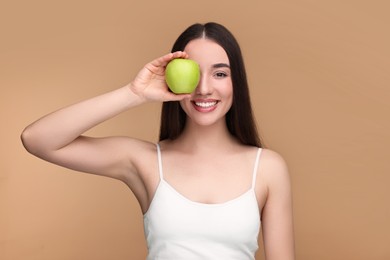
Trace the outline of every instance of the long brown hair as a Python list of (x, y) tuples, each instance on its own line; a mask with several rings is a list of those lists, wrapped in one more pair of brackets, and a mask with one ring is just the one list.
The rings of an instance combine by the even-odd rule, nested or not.
[[(179, 51), (183, 51), (187, 44), (192, 40), (200, 38), (204, 38), (212, 40), (219, 44), (226, 52), (230, 63), (232, 83), (233, 85), (233, 103), (226, 115), (226, 122), (229, 132), (239, 140), (242, 144), (264, 147), (258, 133), (253, 115), (250, 99), (249, 91), (245, 68), (241, 51), (238, 42), (229, 30), (220, 24), (209, 22), (211, 23), (201, 24), (197, 23), (190, 26), (181, 34), (173, 45), (172, 52)], [(161, 116), (160, 133), (159, 140), (169, 139), (174, 140), (181, 134), (185, 126), (187, 116), (178, 101), (163, 102)]]

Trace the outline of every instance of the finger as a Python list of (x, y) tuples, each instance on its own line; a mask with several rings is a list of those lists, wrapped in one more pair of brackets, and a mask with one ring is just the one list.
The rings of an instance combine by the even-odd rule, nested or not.
[(152, 65), (156, 67), (164, 67), (172, 60), (178, 58), (188, 58), (188, 54), (182, 51), (178, 51), (176, 52), (170, 53), (156, 59), (151, 62), (151, 66)]
[(174, 56), (179, 54), (170, 53), (156, 59), (149, 63), (152, 65), (156, 67), (165, 67), (169, 61), (170, 61), (176, 57)]
[(191, 98), (191, 94), (176, 94), (169, 92), (171, 93), (167, 93), (167, 99), (170, 101), (179, 101), (183, 100), (187, 98)]
[(165, 66), (171, 61), (175, 59), (185, 58), (189, 56), (185, 53), (181, 51), (177, 51), (163, 56), (162, 59), (161, 63), (164, 67)]
[(188, 58), (188, 54), (186, 52), (182, 51), (178, 51), (171, 54), (173, 54), (173, 59), (176, 58)]

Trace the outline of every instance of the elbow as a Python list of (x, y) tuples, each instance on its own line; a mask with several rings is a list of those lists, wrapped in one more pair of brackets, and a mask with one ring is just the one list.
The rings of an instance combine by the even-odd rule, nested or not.
[(52, 161), (55, 151), (48, 141), (47, 134), (48, 133), (34, 126), (28, 126), (21, 132), (20, 137), (22, 144), (27, 151), (31, 154), (41, 159), (48, 161)]
[(28, 125), (22, 132), (20, 136), (21, 140), (22, 143), (25, 149), (30, 153), (36, 155), (39, 153), (38, 150), (37, 143), (39, 143), (37, 139), (34, 135), (32, 130)]

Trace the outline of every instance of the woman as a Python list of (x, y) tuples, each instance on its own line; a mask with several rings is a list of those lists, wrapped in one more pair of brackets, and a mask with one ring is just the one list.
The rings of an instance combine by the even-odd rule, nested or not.
[[(40, 119), (27, 127), (22, 134), (22, 141), (29, 152), (50, 162), (75, 170), (115, 178), (127, 184), (138, 200), (144, 216), (145, 232), (149, 251), (147, 259), (254, 259), (260, 226), (262, 226), (266, 260), (294, 259), (292, 208), (290, 183), (286, 164), (278, 154), (261, 146), (253, 119), (245, 71), (239, 46), (231, 33), (224, 26), (214, 23), (192, 25), (180, 35), (173, 47), (172, 52), (147, 64), (127, 86), (59, 110)], [(163, 102), (160, 136), (160, 142), (156, 144), (127, 137), (92, 138), (82, 135), (89, 129), (133, 107), (152, 101)], [(200, 81), (194, 93), (177, 95), (169, 91), (164, 79), (165, 66), (175, 58), (190, 58), (199, 64), (201, 72)]]

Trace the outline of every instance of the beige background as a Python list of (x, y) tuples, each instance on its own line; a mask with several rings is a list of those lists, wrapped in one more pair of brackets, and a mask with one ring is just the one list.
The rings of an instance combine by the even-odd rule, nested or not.
[[(131, 192), (120, 182), (106, 178), (77, 173), (49, 164), (30, 155), (22, 147), (18, 136), (25, 126), (42, 115), (63, 106), (122, 86), (130, 80), (144, 63), (167, 52), (180, 32), (194, 22), (216, 21), (225, 24), (237, 37), (243, 49), (257, 121), (268, 146), (282, 154), (289, 164), (293, 186), (297, 259), (304, 260), (381, 260), (390, 259), (389, 148), (390, 142), (389, 99), (390, 95), (389, 6), (388, 1), (337, 0), (317, 1), (302, 0), (244, 1), (176, 1), (96, 1), (88, 0), (48, 1), (2, 1), (0, 11), (1, 134), (0, 197), (0, 260), (121, 259), (144, 259), (146, 251), (140, 210)], [(157, 141), (160, 104), (151, 104), (127, 112), (91, 131), (92, 135), (122, 134)], [(257, 259), (263, 259), (261, 248)]]

